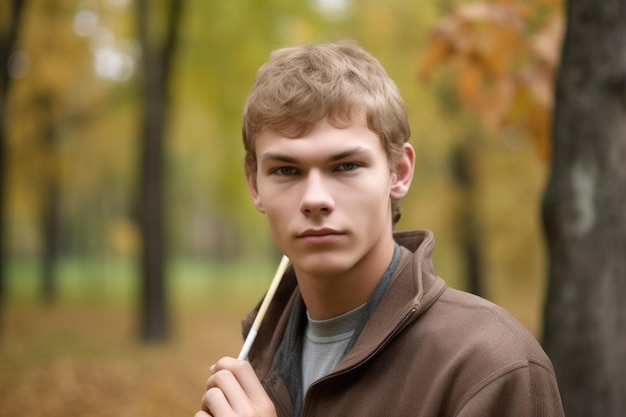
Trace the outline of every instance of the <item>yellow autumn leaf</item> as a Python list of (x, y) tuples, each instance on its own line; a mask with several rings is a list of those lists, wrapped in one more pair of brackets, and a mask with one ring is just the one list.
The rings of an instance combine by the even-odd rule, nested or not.
[(425, 53), (420, 60), (418, 68), (418, 74), (419, 78), (426, 80), (430, 75), (436, 66), (442, 63), (450, 54), (452, 50), (449, 41), (445, 37), (434, 34)]
[(481, 104), (479, 108), (480, 113), (479, 115), (485, 124), (489, 127), (495, 130), (505, 127), (507, 115), (510, 109), (515, 87), (512, 81), (507, 78), (503, 78), (493, 85), (493, 87), (483, 93)]
[(481, 68), (477, 65), (466, 59), (461, 66), (462, 67), (457, 74), (455, 81), (457, 92), (463, 102), (470, 105), (474, 105), (478, 103), (482, 81), (483, 81), (483, 74)]
[(550, 157), (551, 141), (550, 137), (551, 115), (551, 109), (546, 108), (535, 102), (528, 106), (528, 129), (535, 144), (536, 151), (541, 158), (546, 162)]

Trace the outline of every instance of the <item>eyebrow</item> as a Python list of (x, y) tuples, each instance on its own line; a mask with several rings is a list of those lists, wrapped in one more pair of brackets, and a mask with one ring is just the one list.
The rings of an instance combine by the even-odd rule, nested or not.
[(273, 152), (269, 152), (262, 154), (259, 159), (262, 161), (274, 161), (290, 163), (297, 163), (298, 161), (297, 159), (287, 155)]
[[(369, 154), (368, 150), (362, 146), (358, 146), (353, 148), (342, 151), (336, 154), (331, 155), (327, 159), (328, 162), (333, 162), (337, 161), (342, 160), (349, 157), (362, 156)], [(268, 152), (261, 155), (260, 158), (261, 161), (274, 161), (297, 164), (299, 161), (298, 159), (288, 155), (280, 153), (274, 152)]]
[(349, 157), (362, 156), (368, 155), (369, 153), (367, 149), (361, 146), (355, 147), (330, 156), (327, 161), (331, 162), (341, 160)]

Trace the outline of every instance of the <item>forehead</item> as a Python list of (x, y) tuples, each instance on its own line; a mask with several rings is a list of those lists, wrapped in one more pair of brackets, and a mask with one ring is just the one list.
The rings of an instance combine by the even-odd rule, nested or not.
[(378, 135), (367, 127), (364, 117), (338, 126), (327, 119), (323, 119), (316, 123), (310, 131), (298, 137), (291, 137), (267, 128), (260, 131), (256, 138), (256, 153), (258, 161), (263, 161), (269, 155), (282, 155), (300, 158), (328, 158), (349, 150), (357, 150), (361, 153), (369, 153), (375, 156), (379, 154), (385, 155), (382, 143)]

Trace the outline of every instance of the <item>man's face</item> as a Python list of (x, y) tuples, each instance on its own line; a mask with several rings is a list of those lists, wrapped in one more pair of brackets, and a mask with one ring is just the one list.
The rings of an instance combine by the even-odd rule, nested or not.
[(367, 128), (364, 118), (359, 118), (346, 128), (336, 128), (325, 119), (319, 122), (311, 132), (302, 137), (288, 138), (270, 130), (261, 130), (256, 139), (257, 175), (247, 177), (255, 205), (259, 211), (267, 215), (272, 235), (277, 245), (291, 260), (297, 269), (313, 275), (335, 275), (348, 272), (358, 266), (378, 261), (388, 262), (392, 247), (391, 198), (399, 199), (406, 194), (413, 168), (413, 149), (407, 144), (409, 156), (403, 157), (403, 165), (398, 173), (393, 172), (379, 136)]

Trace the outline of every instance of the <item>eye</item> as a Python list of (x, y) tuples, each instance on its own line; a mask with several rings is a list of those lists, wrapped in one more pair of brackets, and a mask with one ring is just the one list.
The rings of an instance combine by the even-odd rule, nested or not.
[(339, 171), (352, 171), (360, 167), (361, 165), (351, 162), (345, 162), (347, 163), (343, 163), (336, 168)]
[(283, 176), (290, 176), (294, 175), (298, 172), (295, 168), (291, 167), (285, 167), (279, 167), (273, 170), (272, 173), (276, 175)]

